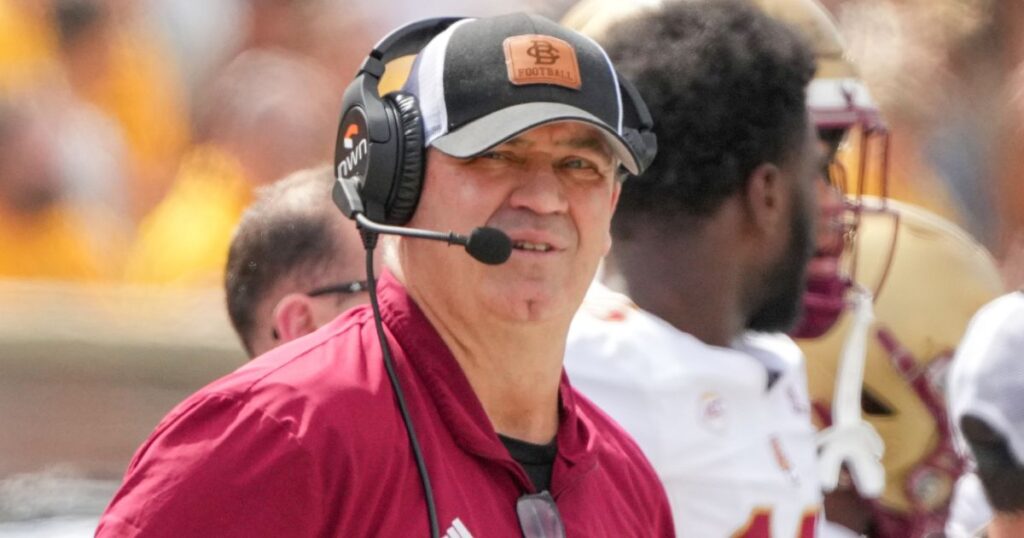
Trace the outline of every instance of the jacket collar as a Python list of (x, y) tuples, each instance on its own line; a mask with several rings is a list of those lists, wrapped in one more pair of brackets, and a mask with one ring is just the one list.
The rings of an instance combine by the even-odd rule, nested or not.
[[(519, 476), (524, 485), (531, 484), (526, 474), (512, 458), (498, 437), (491, 422), (458, 363), (440, 336), (401, 284), (389, 271), (385, 270), (379, 279), (377, 289), (383, 321), (387, 331), (398, 343), (402, 351), (394, 352), (396, 362), (405, 362), (423, 382), (426, 396), (431, 398), (443, 423), (462, 450), (480, 457), (498, 462)], [(558, 454), (552, 478), (552, 491), (557, 494), (596, 465), (593, 425), (580, 411), (578, 397), (563, 370), (559, 390), (560, 420), (557, 438)]]

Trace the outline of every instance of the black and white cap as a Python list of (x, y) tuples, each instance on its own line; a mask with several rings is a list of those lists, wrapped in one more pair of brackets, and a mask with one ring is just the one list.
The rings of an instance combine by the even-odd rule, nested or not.
[(1024, 347), (1024, 291), (1014, 291), (983, 306), (972, 319), (957, 350), (949, 376), (948, 402), (955, 425), (965, 416), (971, 415), (981, 420), (1005, 438), (1017, 465), (1024, 466), (1024, 362), (1021, 351)]
[(519, 13), (480, 19), (467, 19), (457, 22), (433, 39), (418, 55), (403, 90), (417, 97), (424, 126), (425, 143), (451, 156), (465, 158), (476, 156), (534, 127), (557, 121), (580, 121), (597, 127), (605, 136), (614, 154), (631, 173), (639, 175), (643, 167), (638, 150), (628, 143), (624, 128), (623, 94), (616, 72), (604, 50), (591, 39), (540, 16)]

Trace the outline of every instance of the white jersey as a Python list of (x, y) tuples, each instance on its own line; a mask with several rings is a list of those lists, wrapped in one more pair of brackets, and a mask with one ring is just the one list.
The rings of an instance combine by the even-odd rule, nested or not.
[(570, 329), (565, 366), (572, 384), (620, 423), (636, 439), (664, 483), (672, 508), (678, 537), (755, 537), (802, 538), (817, 536), (822, 499), (816, 468), (816, 449), (802, 353), (792, 340), (783, 335), (747, 334), (729, 348), (709, 346), (635, 306), (628, 298), (594, 283)]

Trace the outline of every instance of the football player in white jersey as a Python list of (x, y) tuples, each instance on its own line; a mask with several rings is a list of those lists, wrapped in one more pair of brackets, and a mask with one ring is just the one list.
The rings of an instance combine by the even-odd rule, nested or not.
[(660, 144), (659, 156), (645, 175), (625, 182), (613, 226), (614, 243), (605, 268), (604, 285), (594, 284), (571, 329), (565, 366), (572, 382), (634, 435), (661, 476), (672, 504), (677, 534), (682, 537), (815, 537), (822, 504), (802, 353), (784, 333), (798, 318), (805, 268), (814, 246), (817, 186), (825, 160), (806, 109), (806, 88), (815, 70), (812, 52), (794, 32), (742, 0), (692, 3), (667, 3), (618, 23), (602, 40), (621, 71), (632, 79), (652, 111)]

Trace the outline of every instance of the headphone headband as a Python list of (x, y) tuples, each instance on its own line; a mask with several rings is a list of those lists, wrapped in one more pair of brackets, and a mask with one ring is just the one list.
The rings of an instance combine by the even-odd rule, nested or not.
[(437, 17), (413, 22), (396, 29), (391, 32), (376, 44), (370, 55), (384, 64), (400, 57), (417, 53), (421, 50), (435, 37), (457, 22), (466, 18), (462, 17)]
[(622, 104), (625, 114), (623, 129), (623, 136), (627, 138), (630, 145), (635, 151), (643, 169), (649, 167), (657, 154), (657, 139), (653, 132), (654, 123), (650, 112), (635, 86), (627, 79), (623, 77), (616, 71), (617, 79), (623, 95)]

